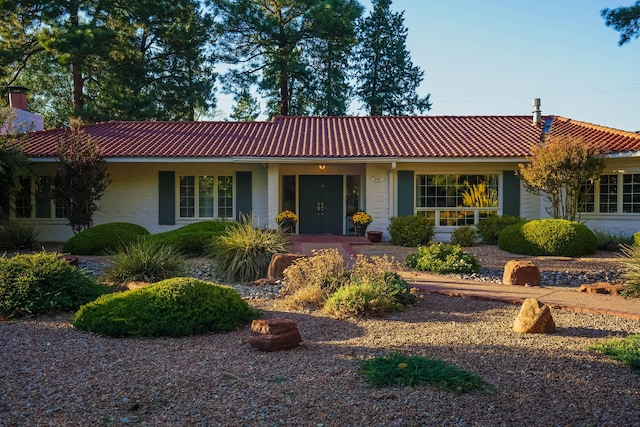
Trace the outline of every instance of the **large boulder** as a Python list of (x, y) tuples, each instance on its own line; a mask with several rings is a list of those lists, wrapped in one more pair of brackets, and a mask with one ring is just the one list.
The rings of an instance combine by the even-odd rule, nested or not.
[(306, 255), (301, 253), (279, 253), (273, 255), (269, 265), (267, 274), (267, 278), (271, 280), (279, 280), (283, 278), (283, 274), (284, 270), (292, 264), (296, 260), (300, 258), (306, 257)]
[(273, 351), (288, 350), (296, 348), (301, 343), (302, 339), (299, 329), (296, 323), (289, 319), (259, 319), (252, 322), (250, 335), (247, 342), (254, 348), (264, 351)]
[(513, 329), (515, 332), (526, 333), (550, 333), (556, 331), (555, 323), (552, 317), (550, 308), (536, 299), (531, 298), (526, 300), (525, 300), (519, 313), (513, 324)]
[(541, 276), (538, 268), (531, 261), (517, 260), (509, 260), (504, 267), (503, 280), (503, 284), (508, 285), (537, 286), (541, 286)]

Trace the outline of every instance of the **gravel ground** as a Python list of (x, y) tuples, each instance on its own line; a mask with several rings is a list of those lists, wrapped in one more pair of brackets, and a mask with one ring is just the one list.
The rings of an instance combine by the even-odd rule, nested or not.
[[(521, 335), (510, 330), (520, 307), (491, 302), (426, 294), (404, 313), (381, 318), (337, 321), (315, 312), (293, 312), (282, 308), (279, 299), (258, 297), (275, 294), (276, 289), (255, 291), (256, 287), (239, 287), (252, 306), (262, 309), (264, 318), (285, 317), (298, 322), (304, 341), (297, 350), (264, 354), (247, 346), (248, 325), (234, 332), (181, 338), (135, 339), (111, 339), (76, 330), (71, 325), (72, 314), (0, 322), (0, 426), (118, 426), (132, 424), (142, 426), (504, 426), (538, 425), (551, 426), (640, 426), (640, 376), (624, 365), (587, 348), (607, 338), (640, 332), (640, 322), (608, 316), (552, 311), (559, 331), (546, 335)], [(480, 375), (490, 386), (470, 394), (458, 394), (427, 387), (371, 388), (357, 373), (362, 360), (391, 351), (443, 359)], [(580, 269), (612, 267), (605, 253), (596, 261), (540, 260)], [(502, 253), (482, 254), (483, 265), (503, 265)], [(207, 268), (196, 262), (195, 273), (207, 276)], [(90, 265), (98, 265), (102, 260), (93, 258)]]

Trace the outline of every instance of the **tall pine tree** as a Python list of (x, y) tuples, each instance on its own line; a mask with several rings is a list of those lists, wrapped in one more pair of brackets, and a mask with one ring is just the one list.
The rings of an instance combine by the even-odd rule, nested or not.
[(392, 0), (373, 0), (373, 9), (370, 15), (359, 21), (359, 29), (360, 43), (357, 54), (358, 69), (357, 73), (358, 85), (357, 93), (369, 115), (373, 116), (390, 115), (410, 115), (418, 112), (422, 113), (431, 109), (430, 96), (420, 97), (417, 92), (424, 76), (424, 71), (414, 65), (406, 46), (407, 29), (404, 25), (404, 12), (391, 12)]

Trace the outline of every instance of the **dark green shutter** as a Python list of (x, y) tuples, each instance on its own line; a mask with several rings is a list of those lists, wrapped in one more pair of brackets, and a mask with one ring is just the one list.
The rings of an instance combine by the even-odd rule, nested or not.
[(397, 176), (398, 199), (397, 200), (398, 205), (397, 208), (397, 212), (398, 216), (411, 216), (415, 214), (414, 210), (415, 196), (414, 198), (415, 190), (414, 171), (398, 171)]
[(171, 171), (159, 171), (159, 225), (175, 225), (175, 172)]
[(516, 216), (520, 216), (520, 179), (515, 174), (513, 170), (508, 171), (503, 171), (503, 195), (502, 199), (503, 203), (502, 210), (504, 215)]
[(237, 219), (240, 220), (242, 215), (250, 215), (252, 211), (252, 171), (246, 172), (236, 172), (236, 205)]

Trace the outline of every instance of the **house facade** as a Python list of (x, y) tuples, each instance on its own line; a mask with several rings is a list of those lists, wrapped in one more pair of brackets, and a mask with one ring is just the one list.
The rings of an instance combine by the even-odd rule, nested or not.
[[(591, 228), (628, 236), (640, 230), (640, 135), (553, 116), (526, 116), (337, 117), (277, 117), (268, 122), (109, 122), (84, 126), (85, 135), (99, 144), (108, 166), (111, 183), (101, 201), (93, 223), (128, 222), (139, 224), (155, 234), (198, 221), (214, 219), (238, 219), (244, 214), (252, 214), (257, 227), (276, 228), (276, 215), (287, 208), (298, 214), (297, 234), (349, 234), (354, 229), (348, 218), (357, 210), (364, 210), (375, 219), (368, 229), (383, 231), (385, 239), (391, 216), (422, 214), (434, 222), (437, 240), (447, 241), (455, 227), (474, 224), (488, 215), (507, 214), (534, 219), (548, 216), (543, 198), (527, 192), (514, 172), (545, 135), (566, 135), (583, 137), (586, 143), (601, 145), (607, 153), (607, 167), (600, 181), (593, 186), (580, 218)], [(65, 217), (50, 198), (51, 178), (55, 171), (57, 142), (65, 130), (59, 129), (31, 133), (25, 151), (32, 161), (33, 176), (24, 178), (23, 189), (14, 201), (14, 218), (35, 224), (43, 241), (66, 241), (72, 234)]]

